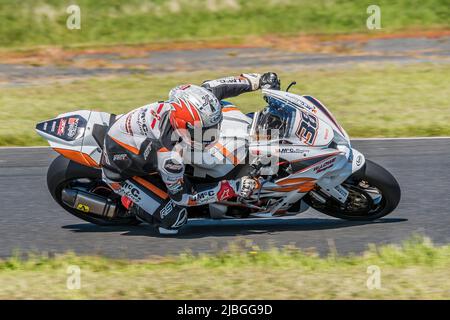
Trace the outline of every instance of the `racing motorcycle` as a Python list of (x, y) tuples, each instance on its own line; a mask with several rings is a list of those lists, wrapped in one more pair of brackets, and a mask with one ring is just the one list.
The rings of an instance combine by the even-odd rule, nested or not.
[[(365, 158), (363, 154), (352, 147), (349, 137), (323, 103), (311, 96), (288, 93), (293, 81), (286, 91), (263, 89), (262, 93), (267, 106), (258, 112), (245, 114), (231, 104), (223, 101), (223, 119), (219, 141), (212, 147), (201, 161), (187, 166), (186, 173), (194, 183), (220, 181), (224, 179), (237, 179), (245, 175), (252, 175), (259, 178), (259, 186), (248, 199), (234, 198), (207, 205), (187, 208), (189, 217), (223, 219), (280, 217), (299, 214), (311, 207), (320, 212), (333, 217), (349, 220), (366, 221), (378, 219), (392, 212), (400, 202), (401, 192), (398, 182), (385, 168)], [(116, 119), (115, 115), (103, 112), (82, 110), (63, 114), (53, 119), (38, 123), (36, 127), (37, 133), (46, 139), (54, 150), (60, 154), (50, 165), (47, 176), (48, 189), (56, 202), (72, 215), (89, 222), (100, 225), (136, 225), (143, 221), (136, 212), (125, 208), (116, 194), (102, 181), (100, 164), (103, 151), (105, 134)], [(156, 197), (168, 198), (167, 190), (157, 172), (150, 172), (148, 176), (129, 179), (127, 185), (131, 194), (138, 198), (146, 197), (150, 201)], [(169, 201), (163, 211), (171, 210), (175, 203)], [(155, 212), (144, 212), (151, 215)]]

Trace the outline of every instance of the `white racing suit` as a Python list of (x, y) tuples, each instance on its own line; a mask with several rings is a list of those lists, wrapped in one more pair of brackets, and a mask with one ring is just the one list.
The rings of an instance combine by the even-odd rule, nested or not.
[[(119, 116), (109, 130), (105, 138), (105, 148), (102, 163), (103, 179), (120, 195), (127, 197), (136, 205), (142, 209), (138, 211), (138, 217), (160, 227), (160, 232), (178, 229), (187, 222), (187, 207), (207, 204), (231, 198), (238, 193), (239, 182), (232, 180), (224, 180), (214, 183), (195, 185), (184, 175), (186, 167), (183, 161), (182, 152), (177, 141), (171, 141), (173, 130), (168, 120), (168, 115), (171, 108), (170, 103), (162, 101), (146, 105)], [(228, 77), (210, 81), (206, 81), (201, 85), (212, 93), (220, 100), (259, 89), (261, 76), (257, 74), (245, 74), (235, 77)], [(158, 183), (156, 179), (149, 179), (149, 174), (158, 172), (163, 182)]]

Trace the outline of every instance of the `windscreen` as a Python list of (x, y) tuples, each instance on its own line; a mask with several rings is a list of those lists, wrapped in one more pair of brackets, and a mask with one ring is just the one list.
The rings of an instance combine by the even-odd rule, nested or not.
[(274, 139), (280, 139), (285, 138), (290, 136), (291, 132), (292, 125), (294, 121), (296, 113), (296, 109), (283, 103), (278, 100), (270, 99), (269, 104), (266, 108), (262, 110), (257, 120), (255, 128), (256, 130), (256, 134), (259, 139), (265, 139), (269, 140)]

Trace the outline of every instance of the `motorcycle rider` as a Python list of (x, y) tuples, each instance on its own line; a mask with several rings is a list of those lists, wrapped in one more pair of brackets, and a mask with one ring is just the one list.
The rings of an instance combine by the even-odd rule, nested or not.
[[(122, 196), (122, 203), (128, 208), (132, 208), (138, 217), (157, 226), (160, 234), (175, 234), (187, 221), (187, 212), (186, 207), (206, 204), (225, 200), (237, 196), (248, 198), (257, 185), (257, 180), (246, 176), (238, 180), (223, 180), (217, 183), (193, 184), (185, 175), (185, 165), (182, 154), (189, 151), (204, 152), (216, 143), (219, 137), (222, 114), (221, 100), (263, 88), (280, 89), (280, 81), (275, 73), (268, 72), (264, 74), (244, 74), (204, 82), (201, 86), (191, 85), (178, 86), (170, 91), (168, 101), (155, 102), (133, 110), (126, 114), (118, 116), (105, 137), (105, 146), (102, 161), (103, 180), (117, 193)], [(149, 173), (158, 171), (168, 192), (144, 179)]]

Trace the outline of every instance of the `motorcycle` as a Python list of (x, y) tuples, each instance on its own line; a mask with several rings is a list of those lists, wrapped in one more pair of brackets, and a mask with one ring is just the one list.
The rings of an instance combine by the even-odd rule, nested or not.
[[(250, 114), (245, 114), (231, 104), (223, 102), (223, 119), (219, 141), (200, 162), (187, 166), (186, 173), (194, 183), (210, 182), (250, 175), (259, 178), (259, 186), (248, 199), (234, 198), (211, 204), (187, 208), (189, 217), (229, 219), (281, 217), (298, 214), (312, 208), (327, 215), (345, 220), (366, 221), (378, 219), (392, 212), (398, 205), (401, 195), (400, 186), (394, 177), (383, 167), (365, 158), (363, 154), (352, 147), (349, 136), (323, 104), (312, 96), (288, 93), (293, 81), (286, 91), (263, 89), (262, 93), (267, 105), (263, 110)], [(47, 176), (48, 189), (56, 202), (69, 213), (83, 220), (99, 225), (135, 225), (149, 219), (141, 219), (141, 214), (151, 215), (155, 212), (137, 212), (124, 208), (119, 197), (102, 179), (100, 164), (104, 145), (104, 138), (109, 128), (115, 121), (116, 115), (103, 112), (81, 110), (60, 115), (53, 119), (36, 124), (36, 132), (47, 140), (52, 148), (60, 154), (50, 165)], [(148, 176), (129, 179), (127, 185), (131, 195), (137, 198), (167, 197), (167, 191), (157, 172), (150, 172)], [(164, 210), (169, 210), (175, 204), (170, 200)], [(145, 194), (139, 194), (142, 188), (146, 189)]]

